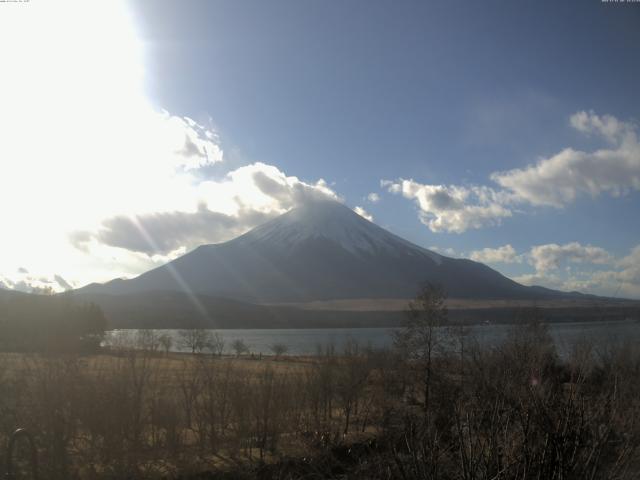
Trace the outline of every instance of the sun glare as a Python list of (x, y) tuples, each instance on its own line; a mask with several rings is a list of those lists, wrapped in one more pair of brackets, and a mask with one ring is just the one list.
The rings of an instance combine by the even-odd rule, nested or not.
[[(135, 126), (150, 124), (140, 120), (155, 115), (143, 93), (142, 50), (130, 15), (123, 2), (56, 1), (6, 5), (0, 17), (0, 35), (3, 63), (0, 118), (2, 173), (0, 177), (0, 201), (3, 211), (3, 248), (0, 254), (0, 264), (5, 272), (19, 268), (26, 258), (40, 269), (60, 268), (61, 259), (71, 252), (65, 233), (70, 229), (81, 227), (109, 210), (121, 210), (130, 199), (117, 195), (130, 190), (121, 186), (140, 173), (123, 153), (130, 149), (139, 154), (140, 147)], [(118, 139), (118, 144), (109, 144), (109, 138)], [(42, 232), (47, 232), (47, 238), (42, 238)]]
[(128, 262), (120, 258), (119, 267), (113, 260), (120, 253), (112, 251), (107, 254), (96, 247), (95, 256), (81, 258), (67, 238), (75, 230), (96, 229), (100, 221), (112, 215), (132, 215), (136, 213), (177, 209), (188, 211), (197, 209), (189, 177), (178, 174), (179, 167), (192, 167), (203, 161), (202, 156), (180, 154), (187, 140), (210, 161), (220, 161), (222, 153), (214, 141), (213, 134), (189, 120), (172, 116), (153, 107), (144, 93), (143, 49), (131, 13), (124, 2), (55, 1), (8, 5), (0, 19), (0, 35), (3, 63), (2, 88), (0, 92), (1, 169), (0, 192), (5, 236), (0, 254), (2, 272), (16, 271), (28, 264), (37, 265), (41, 273), (62, 272), (84, 281), (110, 278), (120, 273), (112, 268), (124, 268)]

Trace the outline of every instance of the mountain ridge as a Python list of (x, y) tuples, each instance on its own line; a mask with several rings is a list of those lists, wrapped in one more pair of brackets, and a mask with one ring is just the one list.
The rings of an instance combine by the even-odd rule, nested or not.
[(116, 279), (104, 284), (91, 284), (77, 291), (83, 293), (125, 294), (158, 291), (181, 291), (196, 295), (211, 295), (255, 303), (296, 302), (353, 298), (412, 298), (422, 282), (441, 283), (449, 295), (458, 298), (497, 298), (544, 299), (580, 295), (536, 287), (523, 286), (485, 265), (471, 260), (449, 258), (414, 244), (361, 217), (343, 204), (332, 200), (317, 200), (291, 210), (227, 242), (200, 246), (175, 260), (128, 280)]

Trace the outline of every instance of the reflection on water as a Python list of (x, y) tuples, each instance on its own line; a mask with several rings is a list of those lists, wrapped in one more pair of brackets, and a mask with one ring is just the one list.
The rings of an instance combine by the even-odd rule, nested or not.
[[(226, 354), (232, 352), (231, 346), (234, 341), (241, 340), (248, 346), (251, 353), (260, 354), (271, 354), (271, 346), (275, 344), (284, 344), (291, 355), (302, 355), (315, 354), (319, 346), (325, 347), (333, 344), (338, 352), (348, 340), (355, 340), (362, 346), (384, 347), (392, 345), (391, 328), (346, 328), (344, 329), (234, 329), (216, 330), (224, 338)], [(576, 343), (582, 341), (590, 341), (603, 348), (609, 345), (621, 342), (640, 342), (640, 324), (632, 321), (619, 321), (617, 322), (579, 322), (550, 324), (550, 331), (560, 352), (566, 352)], [(469, 328), (469, 339), (475, 339), (480, 345), (491, 346), (499, 344), (513, 326), (507, 325), (476, 325)], [(139, 336), (138, 330), (124, 329), (109, 331), (104, 345), (133, 345)], [(178, 330), (155, 330), (156, 335), (167, 335), (171, 337), (171, 351), (187, 352), (192, 350), (184, 345)]]

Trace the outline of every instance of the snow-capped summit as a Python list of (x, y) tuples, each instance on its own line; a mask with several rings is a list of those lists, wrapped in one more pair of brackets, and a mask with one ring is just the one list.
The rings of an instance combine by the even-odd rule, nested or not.
[(437, 263), (441, 263), (441, 256), (435, 253), (412, 244), (380, 227), (359, 215), (343, 204), (331, 199), (327, 200), (315, 200), (292, 210), (271, 221), (257, 227), (236, 240), (240, 243), (252, 244), (269, 243), (287, 248), (293, 248), (307, 241), (323, 239), (334, 243), (353, 254), (398, 253), (398, 247), (415, 249), (421, 253), (428, 255)]
[(81, 290), (86, 293), (120, 294), (162, 291), (176, 291), (268, 303), (360, 298), (412, 298), (421, 284), (427, 281), (441, 284), (452, 298), (538, 298), (555, 293), (521, 285), (482, 264), (468, 260), (448, 258), (413, 244), (363, 218), (341, 203), (331, 200), (315, 201), (294, 209), (228, 242), (202, 246), (169, 263), (130, 280), (113, 281), (103, 285), (91, 285)]

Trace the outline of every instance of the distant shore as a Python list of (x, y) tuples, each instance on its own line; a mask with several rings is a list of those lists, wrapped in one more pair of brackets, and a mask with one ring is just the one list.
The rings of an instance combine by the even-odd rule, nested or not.
[[(399, 326), (406, 319), (407, 299), (358, 299), (354, 300), (336, 300), (293, 304), (257, 305), (252, 309), (231, 309), (221, 314), (212, 313), (208, 318), (194, 314), (190, 316), (170, 316), (160, 310), (145, 313), (120, 310), (117, 305), (106, 306), (105, 312), (113, 329), (127, 328), (154, 329), (206, 328), (225, 329), (299, 329), (322, 328), (374, 328)], [(598, 301), (585, 299), (541, 301), (501, 300), (472, 300), (450, 299), (447, 303), (449, 320), (453, 323), (468, 325), (489, 324), (517, 324), (534, 314), (549, 323), (606, 321), (640, 320), (640, 302), (625, 300)]]

